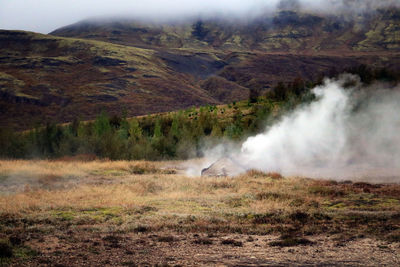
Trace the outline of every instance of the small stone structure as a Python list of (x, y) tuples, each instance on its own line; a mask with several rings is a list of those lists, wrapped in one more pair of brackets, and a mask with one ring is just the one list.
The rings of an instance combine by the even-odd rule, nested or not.
[(201, 172), (201, 176), (216, 177), (220, 177), (233, 176), (237, 175), (246, 171), (246, 169), (233, 159), (228, 157), (225, 157), (220, 159), (207, 168), (203, 169)]

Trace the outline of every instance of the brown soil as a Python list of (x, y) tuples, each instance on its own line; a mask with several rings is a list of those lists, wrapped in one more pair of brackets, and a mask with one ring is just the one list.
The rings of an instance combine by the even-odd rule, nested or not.
[[(315, 236), (307, 238), (312, 241), (312, 245), (296, 245), (289, 247), (270, 246), (270, 242), (279, 240), (279, 236), (229, 235), (219, 234), (210, 236), (200, 233), (155, 232), (151, 233), (111, 234), (112, 235), (74, 231), (42, 237), (38, 235), (31, 236), (27, 244), (39, 252), (39, 256), (33, 258), (27, 262), (13, 262), (11, 266), (145, 266), (276, 266), (400, 266), (400, 243), (390, 243), (364, 238), (352, 240), (344, 240), (335, 236)], [(223, 242), (227, 240), (236, 242)]]

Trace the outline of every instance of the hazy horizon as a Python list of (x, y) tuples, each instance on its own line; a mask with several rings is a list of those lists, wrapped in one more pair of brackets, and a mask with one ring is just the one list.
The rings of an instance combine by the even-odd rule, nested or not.
[(210, 16), (234, 18), (251, 18), (262, 13), (273, 12), (279, 9), (299, 9), (324, 13), (351, 12), (359, 12), (371, 10), (381, 7), (393, 5), (400, 6), (400, 0), (388, 0), (384, 1), (372, 0), (260, 0), (241, 1), (237, 0), (224, 0), (214, 1), (208, 0), (196, 1), (174, 0), (169, 1), (155, 0), (142, 1), (134, 0), (116, 0), (112, 1), (102, 0), (71, 1), (63, 0), (54, 1), (48, 0), (2, 0), (0, 8), (0, 29), (15, 30), (24, 30), (44, 33), (48, 33), (58, 28), (87, 19), (94, 18), (118, 17), (157, 20), (180, 20), (200, 16)]

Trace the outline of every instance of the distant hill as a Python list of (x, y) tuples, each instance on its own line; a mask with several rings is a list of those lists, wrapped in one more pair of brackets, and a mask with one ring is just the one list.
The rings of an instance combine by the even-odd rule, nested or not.
[[(34, 120), (70, 121), (75, 117), (92, 118), (103, 109), (120, 113), (125, 107), (130, 114), (137, 115), (187, 107), (193, 105), (203, 105), (207, 103), (219, 103), (204, 90), (196, 86), (191, 76), (172, 70), (156, 51), (118, 45), (96, 41), (54, 37), (32, 33), (12, 31), (0, 31), (0, 120), (2, 125), (12, 124), (22, 128), (33, 126)], [(199, 63), (210, 64), (221, 61), (217, 58), (210, 58), (206, 56), (198, 56)]]
[(250, 22), (238, 24), (221, 20), (197, 21), (174, 25), (147, 25), (125, 20), (115, 21), (86, 21), (62, 28), (48, 35), (17, 31), (0, 31), (0, 126), (10, 126), (20, 129), (30, 128), (39, 122), (68, 122), (79, 116), (83, 120), (95, 118), (103, 109), (113, 114), (126, 112), (129, 116), (168, 111), (208, 104), (220, 104), (248, 98), (249, 89), (269, 90), (280, 81), (290, 81), (297, 77), (312, 80), (330, 72), (364, 64), (374, 67), (385, 67), (396, 70), (400, 69), (400, 12), (396, 10), (383, 10), (356, 20), (284, 11), (272, 17), (261, 17)]
[(113, 20), (105, 21), (87, 20), (56, 30), (50, 34), (67, 37), (75, 37), (100, 40), (125, 45), (141, 47), (186, 48), (212, 48), (222, 50), (237, 50), (278, 51), (307, 53), (312, 53), (316, 51), (366, 51), (387, 50), (400, 51), (400, 9), (381, 9), (374, 13), (348, 17), (338, 16), (328, 16), (290, 11), (281, 11), (274, 15), (265, 15), (245, 22), (212, 19), (166, 25), (139, 23), (131, 20)]

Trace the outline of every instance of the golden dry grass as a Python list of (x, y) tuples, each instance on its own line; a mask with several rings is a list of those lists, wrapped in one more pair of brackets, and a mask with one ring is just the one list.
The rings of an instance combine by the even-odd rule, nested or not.
[[(0, 215), (7, 217), (27, 218), (41, 222), (45, 217), (53, 223), (65, 221), (78, 225), (87, 224), (128, 231), (140, 225), (150, 225), (155, 228), (168, 227), (207, 229), (215, 227), (237, 231), (269, 231), (273, 228), (279, 230), (293, 224), (296, 229), (312, 232), (325, 231), (324, 224), (330, 224), (334, 232), (343, 223), (354, 224), (354, 218), (359, 218), (363, 228), (386, 228), (398, 223), (395, 214), (400, 214), (400, 185), (389, 185), (349, 184), (315, 180), (297, 177), (282, 178), (278, 173), (264, 173), (257, 171), (251, 171), (237, 177), (188, 177), (183, 174), (174, 174), (183, 162), (151, 162), (139, 161), (135, 162), (119, 161), (68, 162), (60, 161), (0, 161)], [(366, 223), (365, 216), (373, 216)], [(29, 177), (17, 180), (19, 176)]]
[[(9, 213), (66, 208), (86, 209), (100, 207), (112, 207), (116, 206), (126, 208), (143, 205), (152, 205), (163, 209), (163, 212), (174, 214), (194, 214), (212, 212), (226, 212), (231, 211), (240, 212), (264, 212), (278, 209), (283, 210), (290, 210), (294, 208), (290, 204), (293, 199), (302, 199), (302, 202), (307, 203), (315, 198), (303, 197), (306, 187), (312, 181), (298, 178), (278, 179), (276, 174), (270, 175), (252, 171), (247, 174), (234, 178), (189, 178), (183, 175), (165, 174), (160, 170), (164, 163), (135, 162), (119, 161), (67, 162), (57, 161), (0, 161), (0, 173), (4, 176), (15, 177), (22, 176), (29, 177), (18, 192), (0, 197), (0, 210)], [(32, 188), (25, 185), (33, 181), (50, 184), (66, 177), (75, 180), (78, 184), (68, 189), (49, 190), (38, 187)], [(98, 180), (99, 176), (107, 180), (105, 184)], [(87, 183), (94, 180), (93, 184)]]
[(110, 169), (117, 170), (128, 171), (133, 167), (138, 166), (147, 169), (159, 167), (162, 162), (156, 163), (152, 162), (138, 161), (133, 162), (125, 161), (90, 161), (86, 162), (76, 161), (58, 161), (36, 160), (2, 160), (0, 163), (0, 173), (4, 175), (26, 175), (34, 177), (42, 175), (53, 175), (65, 177), (73, 176), (80, 177), (87, 175), (95, 171), (110, 170)]

